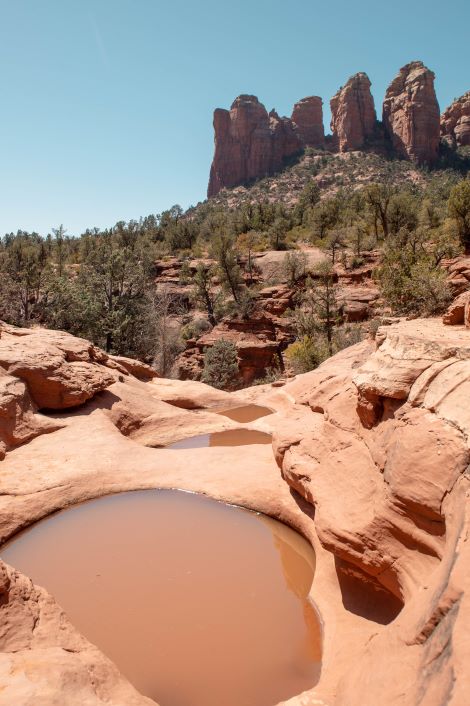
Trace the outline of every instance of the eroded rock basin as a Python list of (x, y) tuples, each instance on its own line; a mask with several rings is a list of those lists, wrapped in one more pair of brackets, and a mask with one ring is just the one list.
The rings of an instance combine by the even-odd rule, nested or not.
[(293, 530), (270, 518), (216, 502), (203, 497), (176, 491), (136, 491), (100, 498), (61, 512), (33, 526), (1, 549), (1, 557), (46, 588), (55, 596), (77, 628), (115, 662), (128, 679), (144, 694), (167, 706), (271, 706), (315, 685), (320, 675), (321, 633), (317, 613), (307, 598), (313, 578), (315, 559), (310, 545)]

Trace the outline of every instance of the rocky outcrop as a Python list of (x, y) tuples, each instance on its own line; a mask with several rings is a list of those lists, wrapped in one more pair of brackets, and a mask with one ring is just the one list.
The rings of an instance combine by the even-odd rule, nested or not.
[(317, 147), (322, 147), (325, 140), (323, 118), (322, 100), (318, 95), (304, 98), (295, 104), (291, 118), (295, 130), (304, 146)]
[(357, 73), (348, 80), (345, 86), (341, 88), (330, 101), (332, 118), (331, 127), (334, 147), (341, 152), (362, 149), (376, 133), (377, 127), (376, 113), (373, 99), (370, 89), (371, 83), (366, 73)]
[[(294, 337), (290, 320), (271, 313), (266, 309), (259, 309), (245, 318), (240, 316), (226, 317), (209, 332), (197, 339), (188, 341), (188, 347), (178, 358), (176, 364), (179, 378), (185, 380), (189, 379), (197, 380), (201, 378), (204, 365), (204, 354), (207, 349), (213, 346), (216, 341), (223, 340), (232, 342), (236, 346), (238, 357), (239, 379), (239, 385), (248, 385), (258, 378), (263, 378), (269, 369), (282, 367), (281, 351), (292, 341)], [(270, 296), (266, 303), (271, 303), (272, 299)]]
[[(294, 429), (287, 425), (275, 435), (274, 446), (284, 479), (315, 509), (315, 524), (321, 544), (333, 553), (344, 602), (353, 612), (359, 608), (351, 599), (345, 577), (376, 581), (403, 602), (403, 608), (384, 630), (375, 623), (376, 632), (364, 646), (356, 663), (348, 665), (334, 688), (335, 695), (327, 702), (339, 706), (354, 706), (383, 703), (409, 706), (445, 704), (464, 706), (468, 682), (462, 657), (469, 647), (463, 643), (463, 617), (470, 608), (466, 538), (470, 517), (467, 500), (469, 488), (468, 465), (470, 460), (468, 399), (470, 370), (470, 333), (462, 329), (448, 329), (436, 320), (414, 320), (379, 329), (375, 353), (364, 343), (346, 350), (284, 388), (299, 404), (308, 405), (313, 414)], [(330, 662), (314, 695), (322, 696), (329, 681)], [(377, 592), (373, 604), (387, 603), (385, 595)], [(325, 635), (324, 665), (328, 657), (328, 639)], [(334, 655), (335, 639), (329, 654)]]
[(451, 104), (442, 115), (440, 123), (441, 136), (450, 143), (452, 147), (461, 146), (470, 146), (470, 90), (462, 96)]
[(280, 118), (274, 110), (269, 114), (255, 96), (242, 95), (235, 100), (230, 110), (216, 109), (214, 113), (215, 151), (209, 182), (208, 196), (214, 196), (222, 189), (243, 185), (281, 170), (287, 159), (307, 147), (320, 148), (342, 152), (367, 148), (376, 152), (413, 161), (418, 165), (433, 164), (439, 156), (439, 145), (441, 136), (454, 147), (470, 145), (470, 91), (450, 105), (441, 117), (434, 87), (434, 73), (420, 61), (414, 61), (402, 67), (387, 89), (382, 112), (383, 124), (377, 122), (373, 96), (370, 89), (371, 83), (366, 73), (360, 72), (351, 77), (331, 100), (331, 136), (324, 135), (321, 97), (315, 96), (306, 97), (295, 104), (291, 118)]
[(394, 153), (400, 157), (410, 159), (419, 164), (432, 164), (438, 156), (440, 133), (440, 123), (439, 108), (434, 88), (434, 73), (427, 68), (420, 60), (408, 64), (400, 69), (399, 73), (387, 89), (383, 106), (383, 122), (386, 134), (390, 140)]
[(456, 297), (443, 316), (443, 323), (447, 325), (470, 325), (470, 291), (465, 291)]
[(222, 189), (245, 183), (251, 180), (270, 175), (281, 168), (285, 159), (290, 157), (302, 150), (302, 144), (290, 120), (286, 118), (280, 118), (273, 110), (270, 115), (254, 95), (241, 95), (233, 103), (230, 110), (216, 109), (214, 115), (215, 152), (211, 170), (208, 191), (208, 196), (214, 196)]

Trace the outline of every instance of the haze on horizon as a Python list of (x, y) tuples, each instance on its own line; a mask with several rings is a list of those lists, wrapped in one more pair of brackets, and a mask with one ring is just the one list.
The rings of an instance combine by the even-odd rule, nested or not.
[(239, 93), (255, 94), (270, 109), (289, 115), (295, 101), (310, 94), (323, 96), (325, 129), (329, 126), (329, 99), (351, 74), (364, 70), (370, 77), (379, 119), (385, 89), (402, 65), (419, 58), (436, 73), (436, 91), (441, 109), (470, 88), (468, 49), (469, 3), (465, 0), (450, 0), (445, 8), (419, 0), (413, 4), (398, 0), (390, 10), (380, 12), (372, 0), (354, 3), (338, 0), (334, 12), (315, 0), (294, 0), (289, 6), (279, 0), (240, 0), (236, 5), (227, 1), (202, 0), (198, 4), (175, 0), (171, 4), (158, 0), (31, 0), (1, 1), (2, 17), (0, 52), (3, 107), (0, 117), (1, 160), (0, 234), (21, 229), (46, 233), (61, 223), (75, 236), (89, 227), (108, 227), (119, 221), (157, 213), (178, 202), (185, 208), (205, 198), (213, 147), (212, 114), (214, 107), (228, 107)]

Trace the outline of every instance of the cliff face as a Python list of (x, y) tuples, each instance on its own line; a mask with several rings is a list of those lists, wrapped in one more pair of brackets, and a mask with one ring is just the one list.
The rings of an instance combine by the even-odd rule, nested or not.
[(273, 174), (282, 169), (285, 160), (307, 147), (343, 152), (363, 149), (369, 142), (369, 148), (382, 153), (390, 146), (393, 155), (419, 164), (432, 164), (438, 159), (440, 138), (447, 140), (454, 147), (470, 145), (470, 91), (454, 102), (439, 118), (439, 107), (434, 88), (434, 73), (420, 61), (414, 61), (401, 68), (397, 76), (388, 87), (383, 106), (383, 128), (378, 124), (369, 77), (363, 72), (354, 74), (330, 101), (332, 117), (331, 122), (332, 137), (325, 138), (323, 122), (322, 99), (317, 96), (305, 97), (295, 104), (290, 118), (280, 117), (273, 111), (269, 114), (255, 96), (242, 95), (237, 98), (229, 111), (216, 108), (214, 115), (215, 151), (211, 169), (208, 196), (214, 196), (222, 189), (244, 184), (252, 180)]
[(423, 62), (415, 61), (401, 68), (398, 75), (392, 82), (387, 90), (383, 106), (383, 120), (385, 131), (391, 142), (395, 153), (399, 156), (410, 159), (419, 164), (432, 164), (438, 157), (440, 130), (439, 108), (434, 89), (434, 73), (424, 66)]
[(289, 119), (280, 117), (273, 110), (270, 115), (255, 96), (241, 95), (233, 103), (230, 110), (217, 109), (214, 114), (215, 152), (211, 169), (208, 193), (209, 197), (218, 193), (221, 189), (244, 183), (273, 173), (281, 168), (284, 160), (302, 150), (302, 143)]
[(332, 116), (331, 125), (334, 146), (341, 152), (360, 149), (366, 144), (367, 140), (375, 134), (376, 128), (376, 113), (373, 98), (370, 89), (371, 83), (366, 73), (358, 73), (350, 78), (344, 87), (337, 92), (330, 102)]
[(304, 146), (319, 147), (324, 145), (325, 138), (324, 133), (322, 100), (318, 95), (304, 98), (295, 104), (291, 118), (294, 128)]
[(470, 90), (451, 104), (445, 111), (441, 117), (441, 136), (449, 142), (453, 146), (466, 146), (470, 145)]

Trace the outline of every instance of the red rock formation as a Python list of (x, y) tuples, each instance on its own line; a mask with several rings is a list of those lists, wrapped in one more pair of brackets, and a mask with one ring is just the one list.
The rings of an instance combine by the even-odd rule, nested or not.
[(324, 145), (325, 136), (324, 136), (323, 113), (322, 107), (323, 103), (322, 99), (317, 96), (310, 96), (302, 99), (294, 105), (291, 120), (298, 135), (303, 145), (313, 147), (320, 147)]
[(280, 118), (274, 111), (269, 115), (264, 107), (255, 96), (241, 95), (233, 103), (230, 110), (216, 109), (214, 113), (215, 152), (211, 170), (208, 191), (209, 197), (218, 193), (221, 189), (241, 184), (273, 173), (281, 168), (284, 160), (298, 152), (302, 145), (294, 130), (292, 123), (286, 118)]
[[(317, 572), (309, 596), (322, 617), (323, 663), (320, 679), (314, 688), (285, 702), (292, 706), (315, 704), (329, 706), (465, 706), (469, 691), (470, 546), (469, 461), (470, 331), (429, 319), (398, 322), (378, 330), (375, 345), (371, 339), (342, 351), (315, 370), (286, 383), (281, 390), (265, 385), (228, 395), (197, 384), (158, 380), (145, 383), (122, 373), (77, 414), (62, 415), (61, 427), (9, 451), (1, 464), (0, 542), (49, 514), (84, 500), (122, 491), (175, 487), (203, 494), (277, 518), (302, 532), (315, 548)], [(52, 597), (23, 575), (0, 561), (0, 705), (151, 706), (152, 701), (138, 694), (105, 656), (78, 634)], [(53, 339), (68, 355), (57, 369), (55, 350), (51, 372), (44, 375), (44, 386), (54, 385), (55, 374), (65, 377), (78, 356), (107, 374), (110, 362), (103, 353), (91, 363), (92, 344), (55, 332), (36, 332), (1, 327), (0, 350), (10, 351), (11, 336), (22, 340), (15, 371), (47, 359)], [(241, 426), (237, 423), (204, 407), (227, 408), (250, 402), (268, 407), (276, 413), (255, 421), (253, 428), (273, 433), (273, 444), (172, 451), (148, 448), (198, 434)], [(25, 387), (11, 393), (19, 399)]]
[(240, 383), (247, 385), (264, 376), (269, 368), (277, 367), (280, 362), (280, 351), (294, 339), (290, 319), (270, 314), (266, 305), (271, 298), (263, 302), (263, 307), (251, 314), (249, 318), (245, 319), (239, 316), (226, 317), (209, 332), (200, 337), (197, 341), (191, 340), (187, 342), (188, 347), (177, 359), (178, 378), (185, 380), (190, 379), (198, 381), (201, 377), (204, 365), (204, 352), (217, 341), (222, 339), (233, 342), (237, 349)]
[(469, 91), (452, 103), (445, 111), (441, 117), (441, 136), (449, 142), (453, 146), (466, 146), (470, 145), (470, 91)]
[(397, 155), (414, 161), (419, 164), (432, 163), (436, 160), (438, 153), (440, 129), (439, 124), (439, 108), (434, 89), (434, 73), (424, 66), (422, 62), (414, 61), (401, 68), (399, 73), (387, 89), (383, 107), (383, 121), (385, 130)]
[(331, 128), (333, 135), (333, 144), (341, 152), (359, 149), (365, 145), (368, 139), (372, 137), (376, 130), (376, 113), (373, 98), (370, 91), (371, 82), (365, 73), (357, 73), (349, 79), (345, 86), (340, 89), (330, 101), (332, 117)]
[(457, 296), (444, 314), (442, 319), (444, 324), (449, 325), (463, 325), (470, 326), (470, 291), (465, 291)]

